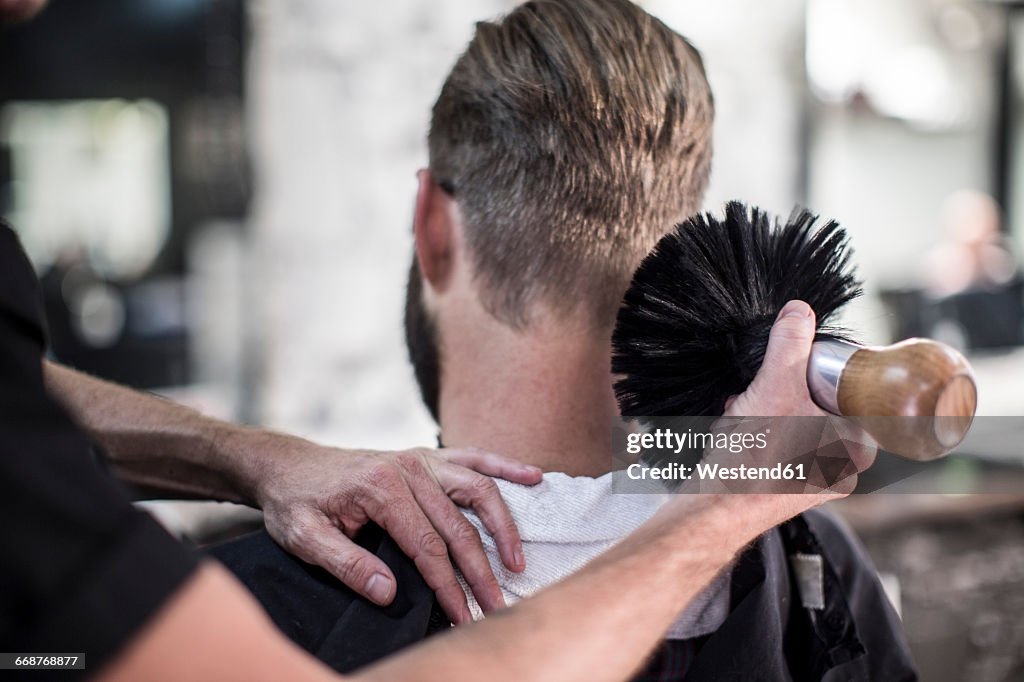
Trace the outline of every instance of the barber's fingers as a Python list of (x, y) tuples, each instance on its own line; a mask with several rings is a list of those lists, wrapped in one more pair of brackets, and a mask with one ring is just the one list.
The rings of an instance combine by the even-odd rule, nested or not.
[(504, 598), (490, 565), (477, 528), (470, 523), (449, 497), (436, 478), (432, 469), (451, 466), (441, 462), (429, 461), (425, 458), (414, 464), (409, 460), (403, 460), (403, 468), (407, 470), (409, 484), (421, 509), (446, 543), (450, 553), (484, 612), (489, 612), (505, 606)]
[(790, 414), (816, 414), (820, 412), (811, 402), (806, 382), (806, 370), (815, 334), (815, 315), (809, 305), (802, 301), (794, 300), (788, 302), (783, 308), (772, 327), (762, 366), (746, 391), (730, 403), (726, 414), (746, 416), (778, 416)]
[(473, 509), (493, 538), (505, 567), (514, 572), (522, 572), (525, 568), (525, 562), (520, 534), (510, 511), (493, 479), (488, 476), (457, 465), (440, 463), (433, 466), (438, 482), (451, 500), (461, 506)]
[(760, 382), (777, 389), (781, 388), (806, 391), (806, 369), (815, 334), (815, 314), (809, 305), (802, 301), (794, 300), (785, 305), (772, 328), (761, 369), (753, 383), (754, 387)]
[(542, 481), (543, 473), (540, 468), (522, 463), (516, 460), (476, 448), (453, 448), (441, 450), (438, 454), (445, 460), (470, 469), (486, 476), (497, 477), (513, 482), (528, 485), (534, 485)]
[(396, 471), (394, 475), (376, 481), (377, 494), (364, 505), (368, 517), (383, 528), (414, 563), (427, 584), (434, 591), (441, 606), (456, 625), (473, 621), (465, 595), (457, 579), (449, 557), (447, 544), (424, 513), (403, 475), (397, 473), (398, 467), (385, 471)]
[(387, 605), (394, 599), (396, 582), (391, 571), (383, 561), (351, 540), (323, 514), (311, 512), (292, 524), (285, 533), (285, 548), (306, 562), (319, 565), (327, 570), (352, 590), (379, 605)]

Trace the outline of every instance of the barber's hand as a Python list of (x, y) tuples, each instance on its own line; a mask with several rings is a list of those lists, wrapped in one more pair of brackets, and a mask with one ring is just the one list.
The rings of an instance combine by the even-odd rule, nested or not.
[(478, 532), (455, 505), (473, 508), (495, 539), (503, 564), (512, 571), (521, 572), (525, 567), (519, 533), (491, 475), (531, 486), (541, 481), (542, 470), (506, 458), (474, 449), (415, 449), (394, 453), (338, 450), (305, 443), (304, 451), (268, 476), (257, 495), (268, 531), (281, 546), (305, 561), (322, 566), (353, 590), (378, 604), (387, 605), (396, 595), (396, 579), (383, 561), (350, 540), (369, 520), (383, 527), (415, 564), (454, 624), (472, 621), (466, 598), (457, 580), (452, 561), (458, 566), (484, 612), (504, 606), (503, 596), (486, 558)]
[[(831, 426), (841, 434), (855, 472), (862, 472), (874, 462), (877, 449), (872, 439), (862, 430), (847, 420), (829, 414), (815, 404), (810, 395), (806, 379), (806, 372), (816, 328), (814, 312), (805, 302), (794, 300), (784, 306), (772, 328), (762, 367), (745, 392), (728, 401), (725, 417), (813, 417), (828, 418)], [(781, 521), (805, 510), (850, 493), (856, 487), (857, 475), (853, 473), (827, 488), (807, 486), (808, 494), (783, 494), (769, 495), (763, 500), (779, 513)], [(816, 447), (820, 434), (813, 433), (811, 420), (774, 421), (772, 437), (774, 462), (782, 461), (786, 446), (790, 447), (789, 453), (807, 451)], [(814, 442), (808, 445), (809, 436)]]
[(829, 414), (813, 403), (806, 381), (806, 371), (815, 334), (816, 321), (813, 309), (803, 301), (793, 300), (786, 304), (772, 327), (762, 366), (746, 391), (728, 401), (725, 416), (819, 416), (823, 417)]

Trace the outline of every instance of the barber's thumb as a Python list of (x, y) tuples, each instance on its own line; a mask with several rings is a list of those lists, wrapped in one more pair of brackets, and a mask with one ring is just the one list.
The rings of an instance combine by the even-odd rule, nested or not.
[(798, 382), (800, 386), (805, 386), (806, 368), (815, 334), (816, 326), (814, 310), (806, 303), (799, 300), (791, 300), (781, 310), (772, 328), (761, 369), (751, 386), (756, 388), (763, 383), (775, 391), (789, 383)]
[(325, 568), (348, 587), (376, 604), (384, 606), (390, 604), (396, 592), (394, 576), (384, 562), (373, 554), (354, 543), (333, 528), (333, 532), (326, 531), (320, 541), (320, 545), (316, 548), (317, 554), (311, 556), (312, 562), (320, 565)]

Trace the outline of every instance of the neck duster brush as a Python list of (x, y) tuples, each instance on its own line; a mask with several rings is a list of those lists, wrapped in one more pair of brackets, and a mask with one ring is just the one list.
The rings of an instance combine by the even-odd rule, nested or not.
[(723, 221), (709, 214), (692, 217), (663, 238), (637, 269), (619, 312), (613, 339), (612, 371), (621, 377), (614, 387), (623, 415), (643, 417), (688, 416), (721, 416), (728, 397), (744, 392), (762, 364), (771, 326), (787, 300), (798, 299), (807, 302), (816, 314), (818, 328), (807, 370), (807, 382), (812, 398), (824, 411), (855, 418), (883, 449), (911, 459), (926, 460), (946, 454), (965, 437), (976, 409), (976, 389), (969, 363), (957, 352), (941, 343), (914, 338), (891, 346), (869, 348), (856, 344), (847, 332), (830, 324), (838, 312), (862, 292), (851, 262), (846, 232), (834, 221), (816, 228), (817, 217), (799, 209), (781, 226), (764, 212), (733, 201), (727, 205)]

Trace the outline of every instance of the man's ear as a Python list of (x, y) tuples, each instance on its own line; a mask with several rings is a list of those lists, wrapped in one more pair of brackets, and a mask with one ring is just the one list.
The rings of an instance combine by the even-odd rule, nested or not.
[(417, 173), (418, 185), (413, 221), (416, 255), (422, 275), (433, 289), (441, 291), (445, 288), (451, 277), (455, 260), (457, 221), (457, 209), (453, 197), (440, 187), (429, 169), (422, 169)]

